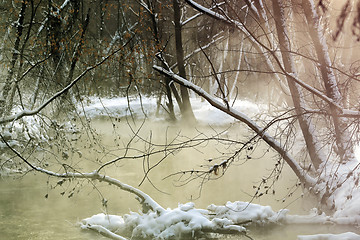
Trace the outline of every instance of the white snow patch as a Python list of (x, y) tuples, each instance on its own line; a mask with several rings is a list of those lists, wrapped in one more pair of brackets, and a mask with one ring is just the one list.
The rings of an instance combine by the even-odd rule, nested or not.
[[(122, 217), (113, 215), (98, 214), (86, 219), (82, 220), (81, 225), (82, 229), (89, 229), (101, 232), (111, 231), (120, 239), (126, 239), (118, 235), (119, 233), (131, 235), (129, 239), (136, 238), (167, 239), (174, 239), (186, 236), (194, 237), (195, 235), (213, 232), (221, 232), (246, 233), (246, 225), (253, 224), (263, 225), (270, 224), (347, 224), (346, 219), (336, 218), (327, 216), (323, 213), (319, 214), (316, 209), (312, 209), (309, 215), (288, 215), (288, 209), (282, 209), (276, 212), (269, 206), (264, 206), (247, 202), (236, 201), (234, 202), (228, 202), (224, 205), (209, 205), (207, 209), (197, 209), (192, 202), (181, 204), (175, 209), (166, 209), (162, 213), (150, 211), (146, 214), (133, 212), (126, 214)], [(298, 236), (298, 240), (360, 240), (360, 235), (350, 232), (339, 234), (328, 234), (302, 235)]]
[(298, 240), (360, 240), (360, 235), (350, 232), (346, 232), (348, 233), (336, 234), (326, 234), (308, 235), (302, 235), (298, 236)]
[(283, 209), (275, 213), (270, 206), (264, 206), (247, 202), (237, 201), (234, 202), (228, 202), (223, 206), (217, 206), (213, 204), (207, 207), (209, 211), (214, 212), (216, 217), (228, 219), (238, 224), (244, 223), (249, 221), (252, 223), (260, 224), (277, 223), (282, 222), (286, 219), (286, 215), (289, 211), (287, 209)]
[(85, 219), (79, 224), (81, 224), (81, 228), (85, 229), (89, 226), (95, 225), (99, 225), (113, 232), (115, 232), (120, 229), (124, 227), (124, 220), (121, 216), (113, 215), (109, 215), (102, 213), (101, 213)]
[[(91, 97), (83, 110), (80, 104), (78, 104), (78, 109), (83, 115), (84, 113), (91, 118), (103, 116), (107, 116), (120, 118), (132, 115), (137, 118), (141, 119), (147, 116), (154, 117), (157, 109), (157, 99), (144, 97), (140, 100), (139, 98), (131, 98), (129, 102), (126, 97), (112, 98), (109, 99), (105, 98), (102, 99)], [(203, 101), (199, 98), (192, 98), (190, 100), (194, 114), (198, 122), (205, 124), (219, 125), (232, 123), (235, 121), (234, 118), (223, 112), (213, 107), (205, 101)], [(251, 116), (258, 114), (265, 108), (265, 105), (258, 105), (246, 100), (236, 100), (233, 106), (235, 109), (246, 113)], [(160, 106), (160, 113), (163, 119), (168, 116)], [(175, 107), (175, 111), (179, 112), (178, 107)], [(163, 101), (162, 105), (166, 105)]]
[[(232, 123), (236, 120), (233, 117), (215, 108), (206, 102), (199, 99), (191, 99), (191, 103), (193, 110), (195, 116), (198, 121), (205, 124), (217, 125), (228, 124)], [(245, 100), (236, 100), (233, 106), (236, 110), (246, 113), (250, 116), (253, 116), (260, 113), (261, 109), (266, 108), (262, 105), (257, 105), (249, 101)]]
[(85, 112), (88, 117), (92, 118), (101, 116), (105, 116), (116, 117), (121, 118), (133, 114), (134, 117), (141, 118), (152, 113), (155, 113), (157, 104), (156, 103), (157, 99), (153, 98), (142, 98), (140, 101), (140, 98), (132, 98), (128, 99), (124, 97), (114, 98), (107, 98), (99, 99), (101, 98), (91, 97), (85, 107), (83, 109), (79, 103), (78, 108), (82, 116)]
[(210, 219), (208, 210), (195, 208), (194, 203), (190, 202), (185, 204), (180, 204), (176, 209), (167, 209), (161, 213), (150, 211), (147, 214), (132, 212), (121, 217), (110, 215), (98, 214), (86, 219), (82, 220), (80, 224), (83, 229), (89, 228), (94, 225), (103, 227), (117, 233), (130, 232), (132, 238), (170, 239), (175, 238), (179, 238), (187, 235), (193, 237), (197, 234), (202, 234), (210, 232), (225, 231), (241, 233), (247, 231), (243, 226), (235, 225), (231, 219), (214, 217)]
[(318, 210), (316, 208), (312, 208), (314, 209), (311, 209), (309, 214), (307, 215), (287, 215), (286, 218), (286, 223), (291, 224), (318, 224), (333, 223), (333, 219), (325, 214), (326, 213), (319, 214)]
[(359, 163), (360, 161), (360, 145), (358, 145), (354, 147), (354, 152), (355, 156)]

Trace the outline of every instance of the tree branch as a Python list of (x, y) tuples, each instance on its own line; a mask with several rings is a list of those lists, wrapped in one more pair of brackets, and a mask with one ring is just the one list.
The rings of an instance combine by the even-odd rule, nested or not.
[(165, 211), (163, 207), (162, 207), (156, 202), (148, 195), (140, 190), (129, 185), (125, 184), (114, 178), (112, 178), (106, 175), (100, 174), (96, 170), (90, 173), (68, 172), (62, 173), (58, 173), (45, 169), (35, 166), (26, 159), (17, 151), (9, 145), (0, 132), (0, 137), (9, 149), (26, 164), (32, 169), (36, 171), (53, 177), (62, 178), (67, 178), (86, 179), (103, 181), (116, 186), (123, 190), (131, 193), (137, 196), (137, 198), (142, 205), (145, 211), (149, 209), (155, 212), (159, 212), (160, 213)]
[(0, 124), (9, 122), (17, 120), (25, 116), (31, 116), (37, 114), (53, 101), (57, 98), (65, 93), (73, 86), (84, 76), (90, 71), (94, 69), (102, 64), (118, 52), (122, 50), (122, 48), (128, 44), (132, 39), (131, 37), (123, 46), (109, 55), (103, 58), (101, 61), (90, 67), (89, 67), (84, 71), (77, 77), (64, 88), (56, 93), (37, 108), (32, 110), (26, 110), (26, 109), (16, 114), (6, 117), (0, 118)]
[[(199, 11), (202, 12), (211, 17), (221, 21), (238, 29), (243, 32), (254, 45), (258, 48), (262, 48), (264, 51), (261, 52), (265, 53), (266, 52), (272, 56), (279, 67), (283, 73), (293, 81), (297, 83), (304, 88), (320, 98), (341, 111), (346, 111), (341, 106), (332, 99), (328, 97), (323, 93), (307, 84), (302, 81), (292, 74), (286, 71), (281, 63), (280, 59), (275, 55), (275, 51), (272, 50), (259, 41), (242, 23), (224, 16), (211, 10), (206, 8), (192, 0), (186, 0), (186, 2)], [(266, 63), (271, 67), (268, 62)], [(360, 111), (359, 114), (360, 116)]]
[(158, 66), (154, 66), (152, 67), (160, 73), (170, 77), (176, 82), (192, 90), (207, 100), (207, 102), (216, 108), (224, 112), (238, 120), (244, 123), (256, 133), (279, 154), (284, 159), (294, 172), (301, 181), (309, 186), (313, 186), (316, 182), (313, 178), (306, 173), (287, 151), (286, 152), (280, 143), (276, 141), (273, 137), (266, 132), (266, 129), (260, 127), (252, 120), (246, 115), (229, 106), (220, 102), (200, 87), (177, 75), (176, 74)]

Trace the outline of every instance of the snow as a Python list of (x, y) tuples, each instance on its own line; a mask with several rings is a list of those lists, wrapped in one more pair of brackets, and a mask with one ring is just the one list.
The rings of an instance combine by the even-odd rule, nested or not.
[(109, 215), (102, 213), (101, 213), (85, 219), (84, 218), (83, 223), (87, 223), (83, 225), (82, 224), (82, 228), (86, 228), (88, 224), (89, 225), (100, 225), (106, 228), (111, 231), (116, 232), (116, 231), (124, 226), (124, 220), (121, 216), (113, 215)]
[[(276, 212), (269, 206), (264, 206), (247, 202), (236, 201), (234, 202), (228, 202), (224, 205), (217, 205), (211, 204), (205, 209), (197, 209), (192, 202), (181, 204), (175, 209), (167, 209), (161, 213), (150, 211), (146, 214), (133, 212), (126, 214), (122, 217), (113, 215), (98, 214), (86, 219), (82, 220), (80, 224), (82, 229), (90, 229), (102, 232), (106, 229), (117, 235), (119, 239), (127, 239), (117, 234), (125, 234), (130, 235), (130, 239), (135, 238), (168, 239), (179, 238), (182, 236), (201, 236), (206, 237), (206, 233), (210, 232), (217, 233), (217, 232), (224, 233), (224, 231), (241, 233), (246, 234), (247, 230), (246, 227), (252, 224), (263, 226), (269, 224), (316, 224), (335, 223), (336, 219), (328, 217), (324, 213), (319, 214), (316, 209), (312, 210), (309, 215), (302, 216), (296, 215), (288, 215), (289, 210), (283, 209)], [(326, 234), (304, 235), (298, 236), (298, 240), (360, 240), (360, 235), (350, 232), (339, 234)]]
[[(157, 105), (157, 99), (144, 97), (140, 101), (140, 98), (131, 98), (129, 102), (125, 97), (112, 98), (108, 99), (100, 99), (95, 97), (91, 97), (83, 109), (79, 105), (78, 110), (82, 115), (86, 114), (86, 116), (92, 118), (106, 116), (121, 118), (129, 116), (131, 112), (135, 118), (142, 119), (146, 116), (159, 119), (167, 117), (166, 113), (161, 108), (161, 116), (157, 117), (155, 116)], [(224, 125), (232, 123), (235, 121), (233, 117), (216, 109), (206, 102), (199, 98), (192, 98), (190, 101), (196, 118), (199, 123), (215, 125)], [(266, 108), (266, 105), (258, 105), (246, 100), (236, 100), (233, 107), (238, 110), (248, 113), (251, 116), (258, 114)], [(179, 112), (176, 107), (177, 112)]]
[(194, 203), (190, 202), (185, 204), (180, 204), (176, 209), (167, 209), (161, 213), (151, 211), (145, 214), (132, 212), (121, 217), (112, 215), (98, 214), (81, 221), (81, 228), (85, 229), (92, 225), (100, 226), (118, 233), (125, 233), (130, 232), (132, 238), (170, 239), (188, 235), (192, 237), (196, 234), (203, 234), (204, 232), (226, 230), (240, 233), (245, 232), (245, 228), (234, 224), (234, 222), (226, 218), (218, 218), (208, 219), (208, 210), (196, 209)]
[(264, 206), (256, 204), (245, 202), (237, 201), (235, 202), (228, 202), (223, 206), (219, 206), (212, 204), (207, 209), (213, 212), (217, 218), (218, 217), (228, 219), (238, 224), (250, 221), (253, 223), (262, 225), (270, 223), (277, 223), (285, 221), (288, 210), (284, 209), (278, 212), (274, 212), (270, 206)]
[(350, 232), (346, 232), (348, 233), (336, 234), (321, 234), (305, 236), (302, 235), (298, 236), (298, 240), (360, 240), (360, 235)]
[(355, 145), (354, 151), (355, 157), (356, 157), (358, 162), (360, 162), (360, 145), (356, 146)]
[[(235, 122), (234, 118), (225, 113), (220, 111), (216, 109), (210, 105), (201, 101), (201, 99), (192, 99), (191, 102), (196, 119), (200, 122), (207, 124), (216, 125), (229, 124)], [(249, 101), (245, 100), (237, 100), (234, 104), (233, 108), (240, 111), (247, 112), (249, 115), (253, 116), (259, 113), (261, 108), (265, 108), (265, 105), (257, 105)]]
[(107, 116), (121, 118), (128, 116), (131, 114), (135, 117), (142, 119), (147, 115), (154, 114), (156, 111), (156, 98), (142, 98), (140, 101), (140, 98), (130, 98), (129, 100), (125, 97), (113, 98), (107, 99), (103, 99), (92, 97), (88, 101), (83, 109), (79, 105), (78, 109), (82, 116), (85, 113), (87, 117), (93, 118), (103, 116)]
[[(19, 140), (24, 140), (29, 141), (31, 137), (33, 139), (37, 139), (41, 141), (47, 141), (48, 138), (45, 132), (41, 118), (37, 116), (27, 116), (18, 121), (8, 123), (0, 126), (0, 131), (3, 137), (6, 139), (10, 146), (14, 146), (19, 144)], [(5, 143), (0, 140), (0, 149), (6, 147)], [(20, 111), (19, 109), (13, 111)]]
[(316, 208), (312, 208), (314, 209), (311, 209), (308, 215), (290, 215), (286, 216), (286, 223), (291, 224), (319, 224), (334, 223), (332, 219), (324, 213), (322, 213), (320, 214)]
[(220, 231), (225, 231), (242, 233), (246, 231), (244, 227), (237, 225), (235, 225), (233, 221), (227, 218), (213, 217), (211, 220), (208, 216), (209, 211), (195, 208), (195, 204), (191, 202), (184, 204), (180, 204), (176, 209), (167, 209), (160, 214), (152, 211), (145, 214), (133, 212), (129, 214), (125, 214), (123, 218), (111, 215), (107, 217), (105, 214), (98, 214), (86, 219), (82, 220), (80, 224), (83, 229), (87, 228), (94, 225), (101, 226), (110, 230), (115, 230), (115, 232), (123, 233), (130, 232), (132, 238), (141, 238), (164, 239), (179, 238), (187, 235), (193, 237), (198, 234), (203, 234), (211, 231), (215, 232)]

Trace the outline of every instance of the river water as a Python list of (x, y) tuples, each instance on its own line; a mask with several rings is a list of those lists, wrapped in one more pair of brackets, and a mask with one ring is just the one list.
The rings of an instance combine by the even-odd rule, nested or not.
[[(101, 183), (91, 183), (86, 180), (66, 182), (61, 185), (57, 184), (60, 179), (53, 179), (39, 173), (29, 173), (23, 176), (8, 177), (0, 179), (0, 239), (107, 239), (96, 232), (81, 230), (77, 224), (80, 220), (102, 212), (111, 214), (122, 215), (132, 211), (137, 211), (141, 208), (133, 196), (114, 187)], [(146, 181), (138, 187), (151, 196), (164, 207), (176, 208), (178, 203), (193, 201), (198, 208), (204, 208), (211, 204), (224, 204), (228, 201), (252, 201), (260, 204), (272, 206), (273, 210), (277, 211), (283, 208), (290, 209), (290, 214), (305, 214), (315, 203), (301, 197), (301, 189), (295, 188), (296, 178), (288, 168), (284, 165), (283, 173), (272, 189), (276, 194), (268, 194), (256, 199), (251, 197), (262, 178), (270, 173), (278, 159), (262, 145), (257, 146), (256, 151), (245, 152), (229, 169), (222, 178), (202, 185), (200, 179), (182, 186), (177, 177), (162, 179), (170, 174), (183, 170), (191, 170), (207, 163), (209, 159), (222, 155), (227, 148), (231, 150), (231, 146), (222, 145), (216, 142), (199, 145), (196, 150), (191, 149), (171, 155), (151, 172), (149, 176), (153, 185)], [(97, 129), (96, 135), (101, 141), (103, 148), (89, 143), (84, 136), (72, 143), (78, 149), (65, 162), (84, 172), (93, 170), (102, 163), (124, 154), (124, 148), (131, 139), (130, 148), (148, 150), (148, 146), (138, 138), (132, 138), (132, 132), (125, 120), (117, 121), (99, 119), (92, 121), (93, 128)], [(215, 135), (221, 132), (221, 137), (229, 137), (245, 140), (241, 135), (246, 132), (241, 124), (236, 124), (230, 127), (201, 126), (182, 128), (178, 125), (152, 121), (145, 123), (138, 133), (152, 143), (170, 143), (176, 138), (183, 140), (187, 137), (202, 137)], [(296, 235), (301, 235), (321, 233), (339, 233), (349, 231), (358, 231), (350, 227), (337, 227), (329, 225), (286, 225), (250, 228), (249, 235), (254, 239), (296, 239)], [(137, 187), (144, 176), (143, 169), (143, 163), (147, 164), (147, 159), (121, 160), (115, 166), (103, 169), (105, 173), (126, 183)], [(244, 236), (219, 236), (220, 239), (248, 239)], [(59, 169), (58, 165), (54, 165), (58, 159), (48, 159), (50, 167), (54, 166), (53, 170)], [(149, 160), (151, 165), (161, 159), (161, 155), (154, 155), (153, 159)], [(135, 132), (142, 123), (139, 122), (132, 125)], [(129, 154), (136, 154), (140, 151), (130, 149)], [(102, 203), (102, 199), (107, 199), (106, 208)], [(50, 158), (51, 155), (44, 154), (43, 157)]]

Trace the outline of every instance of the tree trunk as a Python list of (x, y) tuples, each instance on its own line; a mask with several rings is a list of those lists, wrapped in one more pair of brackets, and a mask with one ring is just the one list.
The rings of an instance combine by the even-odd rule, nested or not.
[[(85, 41), (85, 36), (90, 20), (90, 10), (89, 8), (84, 22), (82, 25), (82, 30), (80, 38), (78, 43), (74, 50), (73, 54), (69, 68), (70, 68), (67, 76), (65, 80), (65, 85), (67, 85), (71, 83), (72, 82), (75, 69), (77, 63), (82, 53), (82, 48)], [(60, 112), (64, 110), (64, 108), (68, 108), (70, 109), (74, 108), (74, 104), (70, 99), (69, 103), (65, 101), (68, 96), (71, 100), (71, 91), (68, 91), (67, 93), (63, 95), (60, 99), (60, 103), (54, 115), (57, 116), (61, 113)]]
[(4, 117), (6, 115), (11, 111), (13, 99), (17, 83), (13, 78), (15, 67), (19, 54), (20, 46), (20, 42), (23, 31), (23, 27), (26, 7), (27, 7), (27, 3), (26, 1), (22, 1), (21, 9), (19, 15), (19, 17), (17, 21), (17, 31), (16, 38), (13, 51), (12, 59), (10, 64), (10, 68), (2, 91), (2, 99), (0, 102), (0, 117)]
[[(323, 30), (320, 24), (318, 15), (317, 14), (313, 0), (303, 0), (302, 4), (305, 16), (308, 23), (310, 36), (314, 44), (314, 46), (320, 66), (321, 77), (325, 87), (326, 95), (340, 106), (342, 106), (342, 98), (333, 69), (332, 69), (326, 41), (324, 37)], [(350, 140), (351, 133), (349, 133), (345, 119), (338, 116), (341, 112), (335, 106), (331, 105), (329, 106), (332, 120), (334, 126), (337, 150), (341, 162), (346, 162), (355, 158), (353, 150), (353, 146)]]
[[(173, 0), (174, 15), (175, 29), (176, 54), (177, 62), (177, 66), (179, 71), (179, 75), (184, 78), (186, 79), (186, 74), (184, 60), (184, 54), (182, 40), (182, 36), (181, 17), (181, 11), (180, 7), (179, 0)], [(182, 100), (182, 106), (180, 107), (182, 114), (186, 119), (191, 121), (195, 121), (195, 117), (193, 113), (189, 97), (188, 89), (184, 86), (180, 85), (180, 89)]]
[[(291, 94), (292, 100), (299, 122), (304, 138), (310, 158), (315, 168), (318, 169), (321, 163), (325, 160), (320, 151), (320, 147), (314, 132), (314, 127), (311, 122), (310, 116), (304, 115), (305, 103), (302, 92), (298, 84), (296, 84), (288, 75), (287, 80), (288, 84)], [(281, 0), (272, 0), (273, 6), (274, 15), (281, 53), (285, 71), (296, 75), (296, 71), (295, 69), (294, 62), (290, 53), (290, 45), (289, 38), (285, 24), (284, 8)]]
[[(172, 97), (172, 93), (171, 91), (173, 90), (174, 95), (179, 105), (179, 107), (182, 103), (180, 98), (174, 85), (173, 84), (171, 79), (165, 76), (163, 76), (165, 84), (166, 95), (168, 100), (167, 104), (169, 116), (171, 120), (176, 120), (175, 114), (174, 111), (174, 106)], [(156, 46), (160, 46), (159, 31), (156, 17), (154, 7), (151, 5), (149, 0), (147, 2), (148, 8), (152, 11), (149, 14), (151, 18), (152, 22), (152, 25), (154, 33), (154, 38)], [(163, 67), (166, 67), (163, 62)]]

